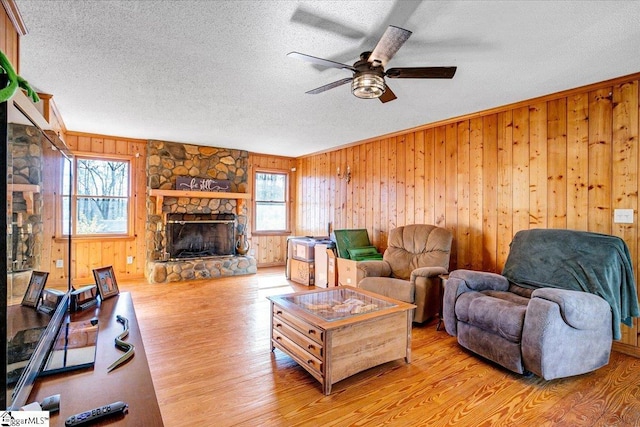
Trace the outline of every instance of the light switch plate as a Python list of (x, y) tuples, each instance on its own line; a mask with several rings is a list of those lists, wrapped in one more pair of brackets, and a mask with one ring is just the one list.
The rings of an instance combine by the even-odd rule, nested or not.
[(614, 212), (614, 223), (623, 223), (630, 224), (634, 222), (634, 210), (632, 209), (615, 209)]

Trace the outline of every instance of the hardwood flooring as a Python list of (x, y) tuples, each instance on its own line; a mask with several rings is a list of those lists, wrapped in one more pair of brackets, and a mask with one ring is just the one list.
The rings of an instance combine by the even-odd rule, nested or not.
[(640, 359), (613, 351), (609, 365), (595, 372), (571, 378), (549, 381), (513, 374), (465, 350), (443, 330), (436, 332), (435, 323), (413, 327), (412, 364), (399, 360), (368, 370), (335, 384), (331, 396), (324, 396), (319, 382), (279, 350), (270, 351), (269, 335), (270, 321), (268, 296), (310, 288), (285, 280), (283, 268), (260, 269), (257, 275), (192, 282), (150, 285), (142, 281), (121, 283), (119, 288), (132, 294), (165, 426), (497, 426), (640, 426)]

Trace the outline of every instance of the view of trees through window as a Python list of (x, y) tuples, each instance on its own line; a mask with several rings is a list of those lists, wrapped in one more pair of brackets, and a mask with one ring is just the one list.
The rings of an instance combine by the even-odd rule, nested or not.
[(116, 160), (101, 160), (81, 158), (76, 158), (75, 190), (74, 194), (75, 224), (75, 234), (83, 235), (100, 234), (128, 234), (129, 198), (129, 162)]
[(287, 206), (286, 202), (287, 186), (287, 174), (283, 173), (271, 173), (261, 172), (255, 174), (255, 231), (280, 231), (287, 230)]

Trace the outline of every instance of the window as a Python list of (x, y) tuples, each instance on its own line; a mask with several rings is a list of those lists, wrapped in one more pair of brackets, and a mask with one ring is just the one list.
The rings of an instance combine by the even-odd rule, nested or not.
[(274, 172), (258, 171), (255, 175), (255, 187), (254, 228), (254, 232), (286, 232), (288, 228), (288, 173), (284, 172)]
[[(79, 236), (104, 235), (129, 235), (130, 199), (130, 161), (120, 159), (96, 159), (76, 156), (74, 164), (75, 168), (74, 179), (75, 185), (71, 194), (71, 200), (70, 209), (68, 204), (64, 203), (65, 210), (71, 209), (71, 212), (64, 212), (63, 216), (71, 215), (73, 219), (72, 224), (72, 234)], [(64, 194), (70, 194), (66, 190)]]

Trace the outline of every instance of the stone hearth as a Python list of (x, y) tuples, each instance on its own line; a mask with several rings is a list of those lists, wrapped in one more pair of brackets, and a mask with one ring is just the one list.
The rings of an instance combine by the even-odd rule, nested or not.
[(230, 256), (205, 259), (159, 262), (150, 262), (147, 264), (148, 268), (148, 280), (152, 283), (164, 283), (231, 276), (238, 275), (255, 274), (257, 270), (256, 262), (255, 258), (247, 256)]

